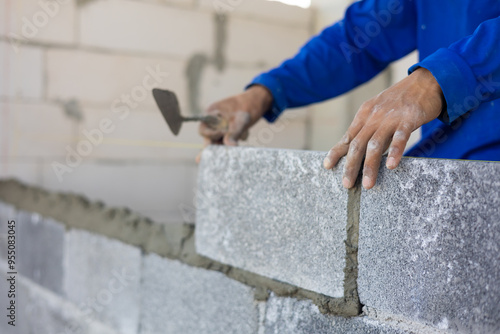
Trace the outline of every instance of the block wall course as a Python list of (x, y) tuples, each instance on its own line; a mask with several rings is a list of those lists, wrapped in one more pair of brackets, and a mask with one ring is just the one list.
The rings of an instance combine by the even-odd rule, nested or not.
[(225, 333), (252, 334), (257, 332), (259, 317), (258, 308), (253, 297), (253, 289), (241, 283), (227, 278), (224, 274), (203, 269), (191, 267), (174, 260), (165, 259), (153, 254), (145, 256), (141, 292), (142, 317), (141, 322), (141, 333), (147, 334), (166, 333), (203, 333), (210, 334)]
[(62, 296), (63, 270), (64, 236), (65, 231), (65, 227), (61, 224), (49, 218), (44, 218), (38, 214), (24, 211), (20, 211), (17, 215), (16, 220), (16, 260), (18, 272), (22, 275), (30, 279), (34, 282)]
[(64, 276), (63, 287), (66, 298), (97, 319), (124, 334), (137, 334), (139, 323), (140, 303), (141, 251), (137, 248), (121, 242), (80, 230), (71, 230), (66, 234), (64, 261)]

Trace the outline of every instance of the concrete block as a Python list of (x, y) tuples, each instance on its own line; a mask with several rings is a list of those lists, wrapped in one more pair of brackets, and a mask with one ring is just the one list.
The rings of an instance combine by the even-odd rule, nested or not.
[(16, 218), (16, 257), (17, 271), (21, 274), (38, 284), (58, 294), (62, 294), (63, 272), (63, 265), (64, 239), (65, 227), (61, 224), (50, 219), (46, 219), (35, 213), (20, 211)]
[(80, 13), (80, 41), (84, 45), (123, 51), (159, 53), (186, 57), (196, 52), (203, 52), (208, 54), (212, 51), (214, 34), (213, 30), (212, 15), (158, 4), (135, 1), (106, 0), (89, 2), (82, 6)]
[(144, 257), (143, 283), (141, 289), (142, 310), (141, 317), (141, 333), (147, 334), (166, 333), (207, 333), (225, 333), (252, 334), (257, 332), (258, 322), (258, 313), (257, 306), (253, 299), (253, 289), (227, 277), (221, 273), (188, 266), (179, 262), (162, 258), (154, 254)]
[(25, 46), (13, 48), (9, 43), (1, 41), (0, 44), (0, 61), (2, 65), (0, 68), (0, 97), (27, 99), (41, 99), (43, 92), (43, 53), (42, 49), (37, 47)]
[[(66, 100), (75, 98), (84, 104), (98, 105), (103, 106), (119, 117), (123, 117), (130, 111), (157, 110), (151, 91), (154, 87), (170, 89), (176, 92), (182, 107), (187, 99), (184, 71), (185, 65), (183, 61), (174, 61), (163, 58), (126, 56), (81, 51), (52, 49), (47, 52), (48, 97), (52, 99)], [(99, 28), (101, 36), (110, 30), (108, 19), (103, 29)], [(97, 4), (106, 3), (106, 1), (94, 1), (87, 5)], [(109, 18), (109, 12), (104, 11), (103, 15)], [(121, 3), (126, 6), (127, 1)]]
[[(0, 320), (0, 333), (6, 334), (49, 333), (53, 334), (66, 333), (91, 334), (115, 334), (119, 333), (108, 326), (103, 324), (90, 316), (82, 310), (49, 290), (43, 288), (22, 276), (17, 276), (16, 283), (16, 318), (15, 327), (8, 325), (7, 318)], [(0, 260), (0, 287), (1, 291), (8, 291), (7, 281), (5, 275), (6, 263)], [(7, 303), (11, 301), (7, 297), (7, 293), (0, 294), (0, 303), (3, 309), (7, 307)]]
[(112, 131), (103, 134), (102, 142), (93, 149), (90, 155), (85, 159), (125, 159), (129, 161), (146, 160), (159, 163), (178, 162), (193, 163), (196, 156), (202, 148), (202, 139), (198, 133), (198, 124), (193, 122), (184, 124), (179, 135), (175, 137), (170, 131), (159, 110), (149, 111), (132, 111), (123, 119), (109, 110), (85, 108), (84, 119), (79, 128), (79, 140), (86, 140), (85, 134), (100, 128), (100, 123), (106, 118), (112, 121)]
[(64, 267), (65, 273), (63, 285), (66, 297), (81, 309), (91, 314), (100, 321), (114, 328), (120, 333), (137, 333), (139, 322), (139, 314), (141, 266), (141, 253), (139, 249), (120, 242), (79, 230), (72, 230), (67, 233), (65, 242)]
[(73, 142), (75, 124), (73, 120), (65, 114), (62, 106), (46, 104), (16, 103), (4, 102), (0, 104), (0, 114), (5, 117), (7, 128), (7, 132), (0, 135), (0, 142), (8, 148), (4, 154), (10, 158), (18, 158), (23, 161), (27, 158), (33, 159), (61, 157), (66, 155), (66, 146)]
[(4, 23), (0, 29), (0, 34), (7, 37), (10, 40), (15, 40), (14, 45), (25, 42), (32, 41), (62, 44), (71, 44), (75, 42), (76, 14), (76, 8), (77, 4), (75, 1), (47, 0), (40, 1), (20, 0), (8, 2), (0, 9), (0, 17)]
[(292, 298), (282, 298), (271, 295), (266, 305), (265, 320), (264, 324), (259, 333), (270, 334), (355, 334), (395, 334), (414, 333), (402, 330), (363, 316), (363, 317), (344, 318), (320, 313), (316, 305), (308, 300), (299, 300)]
[(343, 163), (333, 172), (324, 170), (322, 164), (324, 153), (317, 152), (246, 148), (208, 147), (203, 154), (199, 174), (197, 208), (196, 248), (199, 253), (221, 262), (281, 281), (333, 297), (342, 297), (344, 292), (345, 247), (347, 218), (348, 192), (342, 188), (340, 175)]
[(230, 61), (251, 63), (252, 64), (263, 64), (267, 67), (273, 67), (278, 65), (286, 59), (293, 57), (298, 51), (301, 46), (305, 44), (310, 36), (308, 29), (297, 27), (290, 27), (267, 23), (257, 22), (252, 20), (239, 18), (231, 18), (229, 22), (228, 31), (227, 56)]
[(129, 162), (118, 167), (116, 162), (110, 161), (95, 162), (90, 160), (73, 169), (71, 173), (64, 174), (62, 182), (59, 181), (51, 165), (45, 165), (43, 187), (50, 190), (71, 192), (83, 194), (91, 200), (100, 200), (112, 207), (127, 207), (138, 213), (149, 217), (158, 222), (182, 222), (186, 219), (192, 219), (194, 211), (194, 201), (196, 178), (196, 169), (194, 161), (188, 164), (184, 163), (142, 162)]
[(482, 162), (407, 158), (394, 172), (382, 168), (376, 185), (371, 191), (363, 191), (361, 201), (359, 249), (358, 257), (359, 267), (358, 290), (362, 304), (390, 313), (404, 316), (442, 329), (460, 333), (498, 333), (500, 329), (500, 233), (500, 178), (500, 164)]
[(199, 0), (200, 8), (210, 10), (216, 12), (221, 12), (225, 13), (231, 17), (243, 17), (259, 21), (265, 21), (273, 23), (305, 28), (309, 28), (313, 15), (313, 10), (303, 8), (296, 6), (287, 5), (277, 1), (259, 0), (248, 1), (208, 0)]

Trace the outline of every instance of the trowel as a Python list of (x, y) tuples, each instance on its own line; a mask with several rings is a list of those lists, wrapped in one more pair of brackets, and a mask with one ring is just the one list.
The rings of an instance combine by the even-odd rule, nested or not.
[(204, 123), (209, 127), (215, 130), (227, 130), (228, 126), (228, 122), (220, 116), (213, 116), (211, 115), (186, 117), (182, 116), (176, 94), (170, 91), (156, 88), (152, 91), (155, 100), (166, 122), (174, 135), (178, 135), (184, 122), (196, 121), (200, 121)]

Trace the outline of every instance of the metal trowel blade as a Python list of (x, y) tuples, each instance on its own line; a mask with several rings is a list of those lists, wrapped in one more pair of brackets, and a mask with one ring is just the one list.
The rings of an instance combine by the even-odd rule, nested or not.
[(183, 122), (183, 118), (180, 113), (180, 109), (178, 101), (176, 96), (173, 92), (166, 90), (158, 89), (156, 87), (153, 91), (153, 95), (156, 102), (166, 122), (174, 135), (178, 135), (181, 128)]

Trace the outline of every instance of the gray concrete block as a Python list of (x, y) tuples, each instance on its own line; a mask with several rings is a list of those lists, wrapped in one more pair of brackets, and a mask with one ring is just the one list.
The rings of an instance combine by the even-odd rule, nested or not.
[(221, 146), (204, 149), (199, 175), (197, 199), (196, 249), (201, 254), (224, 263), (333, 297), (342, 297), (344, 292), (345, 247), (347, 218), (348, 192), (342, 188), (340, 176), (343, 162), (335, 171), (325, 171), (321, 165), (325, 154), (320, 152), (246, 148), (232, 148)]
[(79, 230), (71, 230), (66, 234), (65, 245), (64, 268), (65, 273), (63, 286), (65, 295), (81, 309), (91, 314), (100, 321), (107, 324), (121, 333), (128, 334), (137, 333), (139, 320), (140, 305), (141, 251), (137, 248), (118, 241)]
[(63, 259), (65, 227), (61, 224), (36, 214), (23, 211), (19, 211), (16, 220), (16, 261), (18, 272), (37, 283), (59, 294), (62, 294), (62, 288), (63, 272), (62, 263)]
[(141, 334), (181, 333), (186, 334), (196, 334), (200, 333), (209, 334), (229, 333), (245, 334), (256, 333), (258, 326), (258, 308), (253, 299), (253, 289), (241, 283), (227, 277), (222, 273), (188, 266), (177, 261), (163, 258), (155, 254), (149, 254), (144, 259), (143, 284), (141, 288), (141, 303), (142, 307), (141, 320)]
[(359, 270), (358, 289), (362, 303), (388, 313), (398, 314), (439, 328), (461, 333), (500, 333), (500, 163), (426, 159), (404, 159), (395, 171), (382, 170), (376, 187), (362, 193), (361, 202), (359, 250), (358, 254)]
[(259, 333), (270, 334), (375, 334), (397, 334), (410, 333), (366, 317), (344, 318), (320, 313), (317, 307), (308, 300), (299, 300), (292, 298), (275, 297), (273, 294), (268, 301), (265, 316), (264, 326)]
[[(5, 334), (117, 334), (118, 332), (92, 318), (74, 305), (53, 292), (38, 285), (32, 281), (21, 276), (18, 276), (16, 282), (16, 316), (15, 327), (9, 325), (3, 311), (0, 323), (0, 333)], [(5, 277), (5, 271), (6, 263), (0, 260), (0, 292), (0, 306), (4, 311), (9, 300), (6, 293), (7, 289)]]

